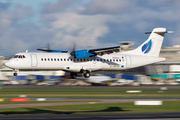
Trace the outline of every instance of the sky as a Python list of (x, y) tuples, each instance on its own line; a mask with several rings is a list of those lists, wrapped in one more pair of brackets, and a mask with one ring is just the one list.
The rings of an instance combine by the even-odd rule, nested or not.
[(75, 42), (77, 49), (86, 49), (90, 46), (93, 48), (111, 47), (119, 45), (119, 42), (126, 41), (133, 41), (134, 43), (133, 47), (137, 47), (147, 39), (149, 35), (143, 33), (150, 32), (157, 27), (164, 27), (171, 31), (175, 32), (172, 34), (166, 34), (164, 39), (163, 46), (167, 46), (170, 47), (174, 45), (180, 45), (180, 0), (0, 0), (0, 56), (10, 56), (20, 52), (24, 52), (27, 50), (30, 52), (37, 52), (36, 48), (45, 47), (48, 42), (52, 49), (63, 50), (72, 50), (72, 43)]

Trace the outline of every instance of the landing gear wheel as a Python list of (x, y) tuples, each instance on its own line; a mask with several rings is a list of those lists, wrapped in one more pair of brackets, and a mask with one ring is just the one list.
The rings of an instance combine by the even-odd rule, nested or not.
[(91, 76), (90, 71), (86, 70), (87, 71), (84, 71), (83, 75), (85, 78), (89, 78)]
[(12, 75), (16, 76), (19, 74), (15, 73)]
[(74, 79), (77, 77), (77, 73), (71, 73), (71, 78)]

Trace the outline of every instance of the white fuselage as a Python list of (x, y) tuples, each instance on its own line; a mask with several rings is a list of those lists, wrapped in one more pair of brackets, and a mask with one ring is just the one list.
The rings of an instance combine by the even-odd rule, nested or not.
[(13, 69), (29, 69), (48, 70), (62, 70), (72, 72), (80, 72), (80, 70), (87, 70), (91, 71), (104, 70), (122, 70), (129, 69), (153, 63), (158, 62), (165, 60), (165, 58), (147, 56), (139, 55), (135, 55), (119, 53), (115, 53), (107, 55), (93, 57), (89, 58), (81, 59), (76, 59), (68, 53), (19, 53), (15, 55), (17, 55), (26, 56), (23, 58), (13, 58), (6, 62), (5, 65)]

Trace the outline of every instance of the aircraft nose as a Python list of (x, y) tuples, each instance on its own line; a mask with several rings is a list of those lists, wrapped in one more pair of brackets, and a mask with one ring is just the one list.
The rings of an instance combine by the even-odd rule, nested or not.
[(10, 69), (12, 65), (11, 66), (11, 61), (7, 61), (6, 63), (5, 61), (5, 66), (9, 67)]

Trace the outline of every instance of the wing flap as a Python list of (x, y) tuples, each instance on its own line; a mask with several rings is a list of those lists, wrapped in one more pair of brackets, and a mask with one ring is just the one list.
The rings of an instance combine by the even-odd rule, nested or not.
[(120, 52), (120, 46), (116, 46), (114, 47), (104, 48), (96, 49), (92, 49), (87, 52), (92, 53), (96, 53), (96, 54), (101, 56), (105, 54), (109, 54), (113, 53)]

